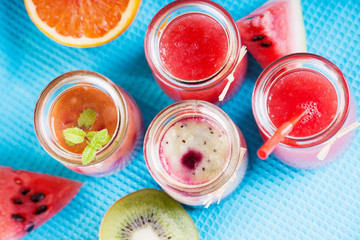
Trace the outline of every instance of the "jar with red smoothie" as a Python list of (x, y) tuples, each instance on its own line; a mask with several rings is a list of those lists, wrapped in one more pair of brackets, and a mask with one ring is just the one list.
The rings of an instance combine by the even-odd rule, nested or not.
[[(36, 104), (34, 116), (35, 131), (42, 146), (51, 156), (73, 171), (87, 175), (98, 176), (108, 175), (117, 172), (127, 166), (139, 149), (143, 131), (143, 120), (142, 115), (134, 99), (123, 89), (104, 76), (94, 72), (78, 70), (63, 74), (51, 81), (42, 92)], [(106, 134), (106, 138), (102, 139), (105, 135), (94, 135), (101, 132)], [(85, 155), (86, 153), (93, 151), (93, 156)], [(84, 160), (84, 155), (89, 158)]]
[(190, 205), (207, 207), (213, 203), (218, 203), (236, 189), (243, 178), (248, 164), (247, 146), (244, 137), (239, 129), (224, 111), (215, 105), (205, 101), (195, 100), (186, 100), (175, 103), (166, 108), (154, 118), (146, 133), (144, 143), (144, 157), (150, 173), (158, 184), (171, 196), (179, 202)]
[(275, 156), (288, 165), (298, 168), (310, 169), (322, 167), (334, 161), (343, 151), (350, 142), (356, 127), (356, 109), (345, 78), (339, 68), (325, 58), (309, 53), (298, 53), (283, 57), (272, 64), (263, 71), (256, 82), (252, 98), (252, 108), (255, 119), (262, 137), (266, 140), (284, 123), (305, 110), (306, 114), (288, 135), (278, 145), (273, 152)]
[(214, 2), (206, 0), (179, 0), (167, 5), (155, 15), (148, 27), (145, 38), (145, 51), (146, 57), (155, 79), (165, 93), (174, 100), (196, 99), (208, 101), (217, 104), (225, 103), (239, 90), (244, 80), (247, 68), (247, 59), (246, 50), (242, 46), (238, 29), (234, 20), (226, 10)]

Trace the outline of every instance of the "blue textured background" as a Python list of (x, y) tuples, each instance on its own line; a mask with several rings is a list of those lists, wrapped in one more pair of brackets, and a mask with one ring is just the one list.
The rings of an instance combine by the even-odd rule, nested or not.
[[(145, 59), (143, 47), (144, 37), (147, 26), (154, 14), (169, 1), (156, 1), (144, 0), (140, 10), (132, 26), (120, 37), (106, 45), (94, 48), (82, 49), (63, 46), (49, 39), (38, 30), (27, 15), (23, 1), (1, 1), (0, 8), (0, 152), (0, 164), (13, 167), (57, 175), (86, 182), (79, 193), (70, 204), (48, 222), (27, 236), (26, 239), (96, 239), (100, 222), (106, 210), (115, 200), (133, 191), (148, 187), (159, 188), (148, 172), (144, 162), (142, 153), (122, 172), (108, 177), (98, 178), (87, 177), (70, 171), (49, 156), (41, 147), (34, 133), (33, 126), (33, 109), (38, 96), (47, 83), (57, 76), (68, 71), (79, 69), (93, 70), (105, 75), (124, 88), (135, 98), (143, 113), (146, 127), (158, 112), (172, 102), (160, 89), (155, 82)], [(249, 145), (250, 157), (250, 165), (243, 182), (230, 197), (219, 205), (204, 209), (186, 208), (195, 222), (202, 239), (347, 239), (360, 239), (360, 137), (359, 131), (348, 152), (343, 158), (326, 168), (313, 171), (297, 170), (286, 166), (272, 156), (266, 161), (257, 160), (255, 153), (262, 143), (252, 115), (250, 102), (253, 85), (262, 68), (250, 57), (248, 77), (243, 87), (233, 100), (222, 107), (241, 128)], [(360, 107), (360, 0), (303, 0), (303, 12), (306, 29), (308, 50), (328, 58), (341, 68), (349, 82), (358, 110)], [(262, 4), (265, 0), (218, 0), (237, 20)]]

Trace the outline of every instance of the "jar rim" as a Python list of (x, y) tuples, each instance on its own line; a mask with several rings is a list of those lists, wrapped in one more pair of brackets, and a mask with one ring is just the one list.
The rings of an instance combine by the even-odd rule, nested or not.
[[(327, 141), (339, 131), (345, 122), (349, 111), (350, 103), (350, 90), (344, 75), (336, 65), (327, 59), (318, 55), (310, 53), (294, 53), (280, 58), (272, 63), (262, 71), (255, 84), (252, 96), (252, 109), (255, 120), (260, 130), (265, 136), (267, 138), (271, 137), (277, 129), (268, 116), (267, 105), (267, 95), (270, 89), (270, 85), (279, 80), (278, 74), (282, 77), (288, 73), (293, 73), (295, 69), (299, 68), (299, 71), (308, 70), (320, 73), (322, 75), (330, 82), (331, 82), (337, 94), (338, 102), (337, 112), (332, 122), (323, 130), (313, 135), (301, 137), (296, 137), (288, 135), (283, 141), (278, 144), (290, 147), (297, 147), (302, 148), (315, 146)], [(291, 68), (290, 65), (295, 65), (296, 68)], [(281, 72), (283, 70), (286, 72)]]
[[(61, 163), (71, 166), (84, 167), (100, 164), (108, 158), (119, 148), (123, 141), (128, 127), (128, 111), (124, 97), (117, 85), (106, 77), (96, 72), (85, 70), (75, 70), (63, 74), (50, 81), (46, 87), (43, 90), (37, 100), (34, 112), (34, 124), (35, 132), (40, 143), (47, 153)], [(96, 153), (96, 160), (83, 166), (81, 159), (82, 154), (71, 153), (58, 145), (55, 140), (50, 125), (50, 113), (52, 108), (60, 95), (69, 89), (76, 87), (77, 86), (90, 86), (102, 91), (110, 97), (115, 104), (118, 119), (116, 129), (111, 139), (107, 145)], [(52, 98), (52, 94), (56, 94), (56, 96)], [(57, 91), (60, 91), (57, 95)]]
[[(241, 43), (240, 34), (233, 18), (223, 7), (216, 3), (209, 0), (177, 0), (163, 7), (152, 19), (147, 29), (145, 37), (145, 54), (150, 67), (153, 71), (154, 75), (162, 76), (161, 81), (165, 84), (179, 90), (187, 89), (189, 91), (195, 91), (199, 88), (205, 89), (210, 88), (219, 84), (229, 75), (235, 70), (240, 55)], [(208, 15), (215, 14), (223, 20), (226, 21), (225, 29), (227, 34), (229, 43), (227, 56), (222, 67), (214, 74), (205, 78), (196, 80), (187, 80), (176, 78), (169, 73), (158, 58), (157, 55), (159, 52), (159, 44), (156, 44), (157, 37), (160, 39), (158, 35), (159, 31), (165, 28), (163, 25), (171, 23), (173, 19), (169, 21), (168, 20), (170, 16), (173, 12), (183, 8), (189, 8), (191, 7), (197, 7), (202, 8), (204, 14)], [(181, 14), (193, 13), (198, 13), (195, 11), (191, 11)], [(178, 15), (174, 19), (182, 15)]]
[[(172, 104), (161, 111), (151, 122), (145, 135), (144, 144), (144, 155), (145, 161), (150, 173), (160, 186), (166, 189), (170, 189), (176, 192), (190, 194), (196, 196), (204, 195), (213, 192), (226, 184), (237, 170), (243, 161), (245, 161), (245, 156), (241, 156), (241, 148), (247, 146), (241, 146), (241, 140), (239, 135), (237, 126), (235, 124), (225, 112), (215, 105), (202, 100), (184, 100)], [(207, 118), (221, 128), (227, 136), (229, 140), (229, 153), (227, 161), (222, 172), (213, 179), (201, 184), (189, 184), (183, 183), (170, 176), (170, 175), (164, 168), (160, 158), (160, 143), (167, 130), (176, 123), (186, 118), (199, 117)]]

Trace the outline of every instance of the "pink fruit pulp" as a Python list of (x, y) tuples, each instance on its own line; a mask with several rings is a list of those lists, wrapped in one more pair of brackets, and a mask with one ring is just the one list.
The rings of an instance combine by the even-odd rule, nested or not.
[(306, 52), (306, 39), (300, 0), (271, 0), (273, 1), (268, 1), (245, 17), (237, 21), (237, 25), (240, 31), (241, 39), (243, 43), (258, 62), (262, 68), (264, 68), (274, 61), (288, 54), (299, 52)]
[(160, 58), (166, 69), (172, 75), (177, 78), (185, 80), (198, 80), (206, 78), (216, 73), (224, 64), (228, 50), (228, 42), (226, 33), (221, 25), (216, 20), (209, 16), (201, 13), (192, 13), (182, 15), (171, 22), (165, 28), (160, 40)]
[(325, 129), (333, 120), (337, 111), (338, 101), (336, 91), (333, 85), (323, 76), (314, 72), (305, 70), (291, 73), (288, 74), (279, 79), (277, 83), (270, 89), (267, 102), (268, 113), (273, 124), (278, 127), (291, 118), (305, 109), (307, 109), (308, 113), (306, 117), (301, 120), (289, 135), (296, 137), (304, 137), (313, 135)]
[[(23, 237), (28, 233), (34, 230), (51, 218), (70, 202), (81, 188), (82, 183), (65, 178), (22, 170), (14, 170), (8, 167), (0, 166), (0, 197), (3, 201), (0, 205), (0, 239), (19, 239)], [(37, 193), (42, 193), (45, 197), (39, 201), (35, 202), (31, 200), (33, 195)], [(46, 210), (39, 214), (35, 213), (37, 209), (42, 206), (46, 206)], [(13, 214), (21, 215), (16, 222)], [(19, 221), (22, 216), (24, 221)]]

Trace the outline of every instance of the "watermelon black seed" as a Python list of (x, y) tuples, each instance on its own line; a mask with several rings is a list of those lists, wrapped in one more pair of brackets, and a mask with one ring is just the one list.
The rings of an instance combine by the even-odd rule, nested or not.
[(262, 42), (261, 45), (263, 47), (269, 47), (273, 44), (272, 43), (266, 42)]
[(31, 201), (35, 202), (35, 203), (40, 201), (44, 199), (45, 198), (45, 194), (44, 194), (40, 192), (38, 193), (36, 193), (31, 196)]
[(20, 194), (25, 195), (30, 192), (30, 189), (25, 189), (20, 192), (22, 193)]
[(23, 203), (22, 200), (18, 199), (13, 199), (13, 203), (16, 204), (22, 204)]
[(25, 230), (27, 233), (31, 232), (34, 228), (34, 223), (32, 222), (30, 222), (27, 226)]
[(40, 206), (35, 210), (34, 214), (37, 215), (44, 213), (47, 209), (47, 206), (46, 205), (42, 205)]
[(263, 35), (258, 35), (260, 36), (256, 36), (251, 39), (251, 41), (258, 41), (263, 39), (266, 37)]
[(25, 221), (25, 217), (20, 214), (12, 214), (11, 216), (13, 219), (14, 220), (17, 222), (24, 222)]

